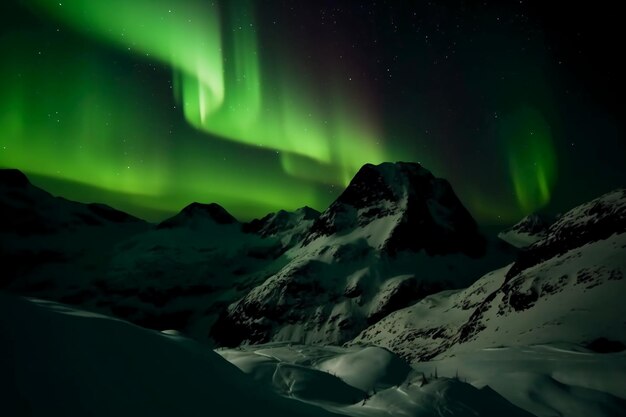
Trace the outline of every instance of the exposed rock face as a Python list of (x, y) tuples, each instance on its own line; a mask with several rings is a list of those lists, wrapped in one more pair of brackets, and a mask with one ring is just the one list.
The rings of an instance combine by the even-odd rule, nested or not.
[(384, 163), (377, 166), (367, 164), (361, 168), (345, 191), (337, 199), (317, 220), (304, 241), (305, 245), (321, 237), (337, 234), (345, 234), (356, 228), (367, 228), (380, 219), (392, 219), (393, 223), (384, 232), (384, 239), (378, 248), (389, 254), (394, 254), (404, 250), (418, 251), (423, 250), (432, 255), (461, 252), (474, 256), (484, 255), (485, 243), (477, 228), (476, 223), (457, 197), (447, 181), (434, 176), (419, 164), (398, 162), (394, 164)]

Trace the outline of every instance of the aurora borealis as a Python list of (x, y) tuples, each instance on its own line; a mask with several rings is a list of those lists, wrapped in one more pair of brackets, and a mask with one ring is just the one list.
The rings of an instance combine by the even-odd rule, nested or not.
[[(20, 168), (50, 192), (83, 201), (101, 201), (151, 220), (163, 218), (193, 201), (218, 202), (240, 219), (247, 219), (280, 209), (294, 209), (305, 204), (323, 210), (363, 164), (400, 160), (420, 162), (438, 176), (447, 177), (472, 213), (482, 223), (505, 223), (545, 207), (562, 208), (625, 182), (623, 127), (608, 96), (589, 92), (596, 73), (586, 73), (574, 64), (587, 58), (575, 56), (559, 42), (560, 32), (545, 23), (548, 12), (520, 2), (494, 4), (461, 2), (382, 4), (375, 2), (309, 2), (257, 1), (70, 0), (66, 1), (26, 0), (3, 4), (0, 44), (0, 166)], [(568, 185), (583, 182), (582, 196)]]

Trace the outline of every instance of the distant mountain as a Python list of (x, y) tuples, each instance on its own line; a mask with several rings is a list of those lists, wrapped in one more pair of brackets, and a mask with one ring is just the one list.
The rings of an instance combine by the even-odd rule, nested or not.
[(89, 270), (104, 269), (103, 259), (110, 255), (113, 245), (119, 241), (149, 229), (150, 225), (144, 221), (102, 204), (83, 204), (56, 197), (32, 185), (24, 174), (17, 170), (0, 169), (0, 263), (2, 269), (0, 281), (0, 287), (10, 287), (17, 291), (51, 290), (57, 286), (54, 282), (58, 279), (78, 288), (85, 284), (83, 271)]
[(182, 209), (180, 213), (170, 218), (165, 220), (157, 225), (157, 229), (169, 229), (179, 227), (186, 227), (192, 229), (196, 229), (201, 227), (208, 222), (222, 225), (239, 223), (236, 219), (221, 206), (215, 203), (205, 204), (194, 202)]
[(245, 294), (246, 290), (278, 269), (270, 266), (285, 249), (278, 239), (243, 233), (241, 224), (218, 204), (190, 204), (178, 214), (156, 226), (104, 205), (78, 203), (55, 197), (31, 184), (25, 175), (16, 170), (0, 170), (0, 260), (2, 267), (0, 288), (11, 292), (60, 301), (103, 313), (127, 319), (143, 326), (160, 330), (174, 328), (191, 334), (203, 341), (212, 323), (224, 307)]
[(12, 169), (0, 169), (0, 233), (13, 233), (23, 236), (47, 235), (63, 231), (74, 230), (87, 226), (105, 226), (113, 224), (129, 225), (130, 224), (147, 226), (146, 222), (123, 212), (102, 204), (85, 204), (73, 202), (60, 197), (55, 197), (43, 190), (31, 184), (27, 177), (20, 171)]
[(595, 350), (623, 350), (626, 346), (626, 322), (618, 318), (626, 316), (626, 305), (623, 301), (626, 285), (626, 190), (619, 189), (572, 209), (547, 228), (544, 235), (520, 254), (518, 260), (511, 265), (489, 273), (464, 290), (442, 292), (425, 298), (414, 305), (391, 314), (362, 332), (350, 343), (355, 344), (363, 343), (384, 346), (412, 361), (439, 358), (490, 347), (564, 342), (587, 346)]
[(310, 228), (316, 219), (320, 216), (319, 212), (309, 207), (305, 206), (293, 212), (282, 210), (275, 213), (271, 213), (260, 219), (256, 219), (243, 225), (244, 232), (257, 234), (263, 237), (275, 237), (279, 239), (285, 247), (290, 247), (300, 242), (304, 236), (308, 233)]
[(474, 221), (445, 180), (439, 179), (418, 164), (400, 162), (395, 164), (364, 165), (337, 200), (315, 220), (301, 242), (284, 253), (285, 265), (237, 302), (230, 305), (213, 328), (211, 335), (222, 345), (236, 345), (245, 342), (285, 341), (340, 344), (349, 340), (365, 328), (396, 310), (407, 306), (429, 294), (448, 288), (457, 288), (469, 284), (486, 272), (512, 259), (512, 252), (495, 245), (482, 236)]
[(551, 224), (555, 222), (555, 219), (548, 216), (537, 214), (531, 214), (522, 219), (522, 220), (510, 228), (499, 233), (498, 237), (504, 241), (518, 248), (523, 249), (544, 238)]

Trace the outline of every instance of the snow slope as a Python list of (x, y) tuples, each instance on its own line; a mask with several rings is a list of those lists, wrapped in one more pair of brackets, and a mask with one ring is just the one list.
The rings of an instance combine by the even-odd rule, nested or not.
[(539, 417), (565, 416), (570, 417), (620, 417), (626, 415), (626, 352), (610, 353), (597, 353), (573, 344), (560, 343), (544, 345), (487, 348), (464, 352), (443, 359), (414, 363), (415, 370), (429, 375), (437, 372), (439, 376), (448, 377), (456, 376), (478, 388), (488, 386), (512, 403)]
[(233, 366), (211, 351), (193, 341), (140, 328), (123, 321), (70, 308), (51, 302), (24, 299), (0, 294), (0, 415), (13, 417), (28, 416), (169, 416), (331, 416), (329, 412), (306, 404), (281, 398), (261, 385), (255, 383)]
[(347, 344), (352, 345), (373, 345), (386, 347), (401, 356), (414, 363), (420, 360), (427, 360), (435, 356), (456, 337), (461, 327), (467, 322), (478, 305), (490, 294), (498, 289), (504, 281), (505, 275), (510, 266), (486, 274), (467, 289), (443, 291), (426, 297), (412, 306), (392, 313), (374, 325), (369, 327)]
[[(358, 335), (350, 344), (373, 344), (386, 347), (411, 361), (440, 358), (491, 347), (528, 345), (563, 342), (586, 345), (600, 339), (605, 339), (622, 345), (626, 344), (626, 304), (622, 301), (626, 290), (626, 209), (626, 195), (621, 189), (571, 210), (551, 226), (546, 236), (529, 247), (514, 264), (486, 275), (465, 290), (443, 292), (429, 296), (414, 305), (391, 314)], [(594, 207), (603, 207), (592, 216), (588, 213)]]

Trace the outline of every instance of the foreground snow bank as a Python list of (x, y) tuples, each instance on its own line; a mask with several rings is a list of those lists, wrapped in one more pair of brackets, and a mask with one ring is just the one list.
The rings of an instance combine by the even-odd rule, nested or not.
[(344, 348), (328, 346), (294, 345), (283, 343), (272, 343), (267, 345), (247, 346), (236, 349), (221, 349), (218, 353), (257, 380), (284, 396), (318, 404), (330, 411), (353, 416), (376, 417), (462, 417), (470, 416), (492, 417), (529, 417), (532, 415), (512, 404), (490, 388), (484, 386), (480, 389), (454, 378), (436, 378), (414, 371), (403, 361), (388, 350), (377, 347), (358, 347)]
[(330, 416), (328, 412), (306, 404), (285, 399), (260, 386), (209, 349), (189, 340), (144, 329), (116, 319), (72, 309), (56, 303), (18, 298), (0, 294), (0, 416), (155, 416)]
[(428, 374), (437, 372), (439, 376), (450, 377), (457, 375), (461, 379), (479, 388), (487, 386), (514, 404), (540, 417), (566, 416), (571, 417), (618, 417), (626, 415), (626, 352), (604, 353), (597, 353), (570, 343), (546, 345), (502, 347), (482, 349), (470, 352), (463, 352), (444, 359), (413, 364), (416, 371)]

